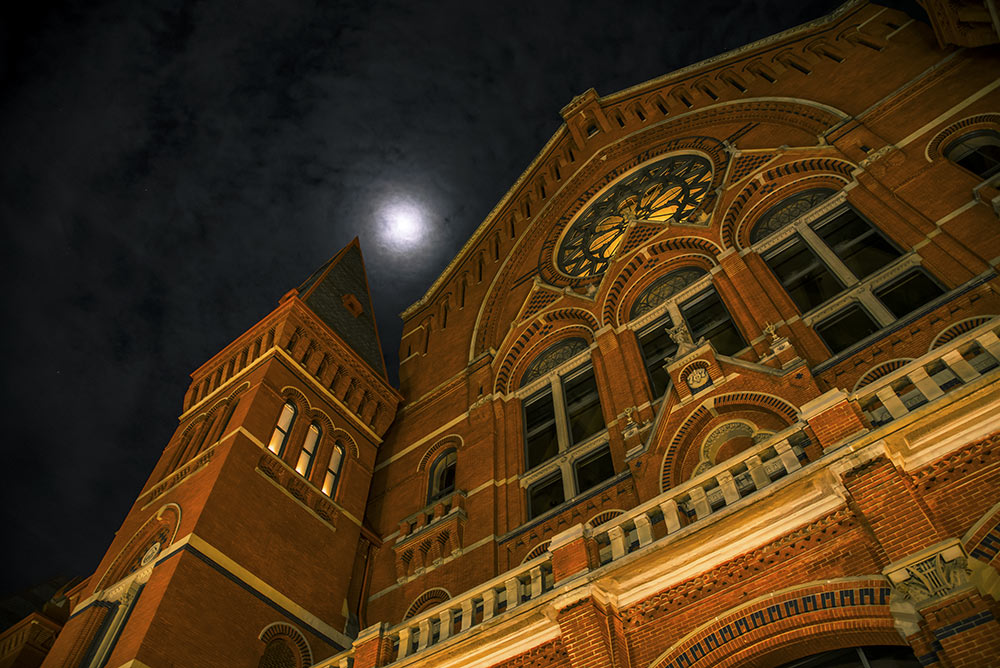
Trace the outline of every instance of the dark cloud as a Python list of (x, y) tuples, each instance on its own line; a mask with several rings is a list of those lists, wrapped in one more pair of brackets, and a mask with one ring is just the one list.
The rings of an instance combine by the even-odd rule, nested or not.
[[(401, 325), (396, 315), (421, 295), (558, 126), (560, 108), (589, 86), (610, 93), (826, 13), (839, 4), (834, 0), (794, 3), (671, 2), (599, 5), (564, 0), (537, 3), (233, 1), (120, 1), (41, 4), (31, 15), (7, 16), (3, 24), (0, 103), (0, 214), (6, 235), (3, 247), (6, 439), (2, 486), (7, 545), (16, 547), (0, 589), (11, 590), (56, 573), (84, 574), (94, 567), (174, 428), (189, 373), (270, 310), (281, 296), (354, 236), (361, 235), (388, 364), (394, 368)], [(378, 234), (384, 202), (406, 197), (423, 203), (431, 223), (425, 251), (402, 258)]]

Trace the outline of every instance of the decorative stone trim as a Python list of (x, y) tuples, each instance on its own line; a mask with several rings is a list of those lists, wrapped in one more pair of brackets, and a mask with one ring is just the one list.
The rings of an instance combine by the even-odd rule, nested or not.
[(969, 567), (969, 558), (959, 539), (953, 538), (930, 547), (891, 564), (882, 570), (893, 588), (893, 597), (912, 604), (919, 609), (948, 597), (970, 586), (970, 578), (972, 571)]

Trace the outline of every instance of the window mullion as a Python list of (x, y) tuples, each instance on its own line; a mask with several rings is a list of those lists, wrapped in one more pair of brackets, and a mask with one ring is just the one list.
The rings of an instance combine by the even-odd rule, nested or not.
[(557, 436), (559, 452), (563, 452), (569, 448), (570, 440), (569, 421), (562, 380), (557, 374), (550, 380), (551, 384)]
[(573, 471), (570, 463), (568, 457), (562, 457), (559, 461), (559, 466), (561, 473), (565, 500), (569, 500), (576, 495)]
[(850, 287), (859, 283), (858, 279), (837, 256), (808, 225), (802, 225), (796, 230), (803, 239), (845, 286)]
[(875, 297), (867, 287), (862, 287), (857, 294), (859, 300), (869, 312), (879, 323), (883, 327), (887, 326), (896, 320), (895, 316)]

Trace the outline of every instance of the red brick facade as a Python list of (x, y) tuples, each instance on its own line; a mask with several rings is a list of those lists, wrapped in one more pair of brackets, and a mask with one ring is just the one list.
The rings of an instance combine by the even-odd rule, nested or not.
[[(768, 667), (840, 647), (899, 646), (930, 667), (1000, 666), (1000, 277), (1000, 175), (977, 173), (976, 145), (1000, 152), (1000, 57), (993, 46), (960, 49), (900, 12), (851, 2), (827, 18), (607, 97), (588, 91), (563, 108), (564, 124), (423, 298), (404, 313), (399, 393), (347, 333), (342, 318), (365, 318), (367, 295), (346, 294), (332, 317), (309, 284), (289, 294), (273, 313), (194, 373), (177, 431), (98, 569), (74, 598), (74, 611), (47, 658), (46, 666), (305, 666)], [(576, 271), (570, 241), (583, 228), (590, 269)], [(660, 219), (648, 213), (682, 191), (691, 199)], [(340, 461), (332, 492), (325, 476)]]

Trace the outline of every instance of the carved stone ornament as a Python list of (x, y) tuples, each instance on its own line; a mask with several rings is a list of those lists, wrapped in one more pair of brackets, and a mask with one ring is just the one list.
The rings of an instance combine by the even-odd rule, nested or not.
[(688, 375), (686, 380), (688, 385), (693, 391), (703, 388), (710, 380), (708, 369), (704, 367), (699, 367), (692, 370)]
[(893, 595), (913, 604), (918, 609), (951, 595), (969, 584), (971, 572), (966, 552), (957, 538), (936, 545), (888, 566), (883, 572), (888, 578), (893, 589)]

